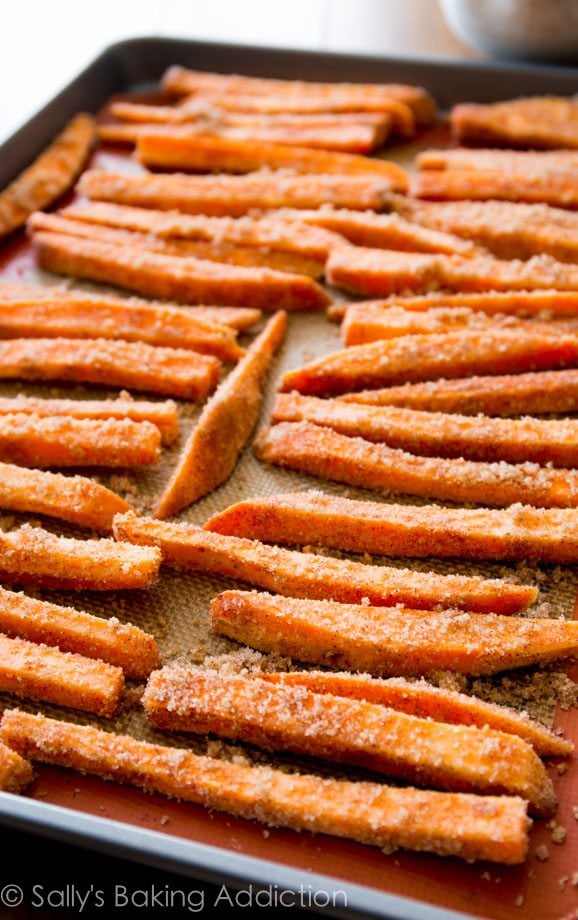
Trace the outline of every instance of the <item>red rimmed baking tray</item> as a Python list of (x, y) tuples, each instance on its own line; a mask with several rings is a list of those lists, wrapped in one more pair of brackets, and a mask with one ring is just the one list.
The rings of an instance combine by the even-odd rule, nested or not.
[[(374, 849), (332, 838), (272, 829), (193, 806), (47, 767), (39, 769), (33, 788), (23, 797), (0, 793), (0, 822), (6, 827), (24, 828), (45, 836), (64, 839), (194, 877), (234, 884), (303, 892), (303, 907), (320, 908), (337, 916), (441, 920), (464, 914), (501, 920), (558, 920), (578, 907), (578, 888), (571, 883), (578, 866), (578, 823), (572, 809), (578, 802), (578, 773), (573, 763), (563, 775), (552, 769), (561, 804), (556, 821), (568, 830), (565, 844), (557, 847), (544, 825), (532, 833), (532, 854), (541, 842), (548, 846), (549, 860), (538, 863), (531, 854), (526, 866), (511, 868), (487, 864), (468, 865), (455, 860), (403, 853), (387, 856)], [(526, 94), (574, 94), (578, 85), (578, 70), (369, 57), (233, 46), (166, 39), (142, 38), (111, 46), (53, 101), (0, 148), (0, 187), (4, 186), (40, 152), (67, 120), (79, 110), (98, 111), (112, 94), (149, 91), (167, 65), (178, 63), (199, 69), (314, 80), (393, 81), (424, 85), (443, 108), (459, 101), (491, 101)], [(28, 259), (21, 240), (15, 240), (0, 250), (0, 276)], [(578, 715), (558, 709), (554, 723), (578, 744)], [(335, 905), (326, 906), (323, 892), (334, 893)], [(571, 667), (567, 674), (578, 680), (578, 667)]]

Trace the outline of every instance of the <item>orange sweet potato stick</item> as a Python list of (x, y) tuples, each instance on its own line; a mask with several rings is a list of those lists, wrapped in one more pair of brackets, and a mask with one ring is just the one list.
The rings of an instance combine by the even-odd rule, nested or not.
[(378, 405), (404, 406), (413, 409), (475, 415), (483, 414), (491, 416), (535, 415), (555, 413), (560, 414), (578, 411), (578, 370), (562, 370), (530, 373), (507, 376), (472, 377), (461, 380), (444, 380), (365, 391), (339, 396), (339, 401)]
[(163, 561), (170, 565), (232, 577), (288, 596), (347, 600), (356, 604), (368, 599), (377, 605), (410, 603), (421, 609), (442, 605), (479, 611), (518, 612), (529, 606), (537, 596), (536, 589), (507, 582), (499, 579), (487, 580), (475, 576), (439, 575), (380, 566), (369, 566), (347, 560), (336, 559), (269, 546), (251, 540), (208, 532), (186, 523), (163, 523), (128, 512), (115, 518), (114, 533), (117, 539), (144, 545), (161, 547)]
[(54, 233), (35, 233), (34, 240), (39, 264), (45, 269), (53, 272), (117, 285), (147, 296), (159, 297), (187, 303), (221, 302), (227, 305), (249, 305), (271, 310), (279, 308), (296, 309), (319, 309), (328, 304), (328, 296), (310, 277), (259, 268), (248, 268), (217, 263), (206, 260), (166, 255), (142, 250), (137, 247), (124, 246)]
[(264, 382), (274, 356), (281, 346), (287, 330), (287, 314), (279, 312), (271, 318), (263, 331), (252, 343), (243, 359), (221, 385), (207, 404), (184, 446), (177, 464), (154, 509), (155, 517), (170, 517), (215, 488), (227, 479), (234, 469), (240, 454), (257, 422), (262, 403)]
[(108, 488), (90, 479), (80, 476), (68, 476), (36, 469), (28, 469), (0, 462), (0, 509), (44, 515), (73, 523), (79, 526), (110, 534), (114, 515), (131, 509), (130, 505)]
[(265, 167), (275, 170), (290, 169), (298, 173), (372, 175), (383, 177), (392, 184), (392, 190), (403, 192), (407, 190), (407, 175), (403, 169), (393, 162), (356, 155), (266, 142), (258, 142), (184, 134), (180, 136), (152, 130), (147, 134), (141, 134), (138, 138), (136, 148), (137, 157), (143, 165), (168, 170), (187, 170), (201, 172), (214, 172), (249, 173)]
[(326, 264), (326, 276), (328, 281), (351, 292), (372, 297), (383, 297), (409, 290), (424, 292), (436, 286), (458, 291), (530, 290), (535, 289), (578, 290), (578, 272), (574, 265), (558, 262), (548, 256), (538, 256), (525, 262), (498, 260), (488, 256), (467, 257), (454, 254), (417, 254), (359, 247), (348, 245), (333, 248)]
[(211, 603), (212, 628), (217, 632), (262, 651), (279, 653), (303, 661), (369, 673), (377, 676), (400, 675), (422, 675), (440, 668), (467, 674), (487, 674), (575, 655), (578, 648), (578, 621), (516, 618), (449, 611), (439, 612), (394, 608), (348, 605), (326, 600), (315, 601), (292, 598), (281, 598), (258, 592), (228, 591), (217, 596)]
[(502, 559), (575, 564), (578, 560), (578, 538), (575, 527), (575, 511), (566, 509), (539, 509), (518, 505), (502, 509), (448, 508), (359, 501), (314, 491), (273, 495), (241, 501), (209, 518), (204, 529), (227, 535), (241, 536), (266, 542), (297, 545), (308, 543), (361, 554), (368, 553), (382, 556), (441, 557), (497, 560)]
[(124, 687), (124, 677), (121, 669), (99, 660), (91, 659), (81, 655), (63, 652), (57, 649), (22, 639), (15, 639), (0, 635), (0, 691), (27, 698), (40, 700), (108, 717), (112, 716), (118, 708)]
[(95, 129), (93, 117), (82, 113), (75, 116), (64, 129), (27, 169), (23, 172), (5, 189), (0, 194), (0, 238), (10, 233), (24, 224), (29, 215), (35, 210), (46, 208), (67, 191), (77, 178), (92, 147), (95, 137)]
[(475, 374), (495, 375), (565, 367), (578, 364), (578, 335), (551, 335), (498, 328), (483, 330), (467, 330), (453, 333), (409, 336), (352, 347), (338, 352), (286, 373), (282, 381), (282, 389), (286, 391), (296, 390), (307, 395), (336, 395), (358, 390), (431, 380), (469, 377)]
[(64, 652), (78, 653), (88, 658), (99, 659), (122, 669), (129, 678), (140, 679), (145, 678), (160, 665), (160, 656), (155, 637), (132, 625), (120, 623), (116, 617), (106, 619), (67, 607), (63, 607), (0, 588), (0, 628), (3, 633), (33, 642), (56, 647)]
[(40, 528), (24, 525), (18, 529), (8, 532), (0, 531), (0, 579), (7, 583), (79, 590), (115, 590), (147, 587), (156, 581), (161, 559), (161, 553), (153, 548), (121, 545), (111, 540), (79, 540), (57, 536)]
[(0, 416), (19, 414), (29, 414), (44, 418), (56, 416), (84, 420), (128, 419), (138, 423), (147, 422), (155, 425), (160, 432), (162, 443), (169, 445), (177, 440), (179, 431), (176, 405), (172, 400), (153, 402), (131, 399), (125, 392), (119, 399), (101, 400), (78, 400), (43, 398), (21, 395), (14, 397), (0, 397)]
[(218, 383), (220, 363), (214, 356), (203, 355), (182, 349), (156, 347), (140, 342), (125, 342), (118, 340), (94, 339), (41, 338), (0, 341), (0, 379), (59, 380), (127, 387), (187, 399), (203, 401)]
[[(554, 317), (562, 317), (575, 318), (578, 314), (578, 293), (574, 292), (544, 291), (518, 291), (441, 294), (437, 293), (423, 295), (399, 296), (395, 295), (388, 299), (366, 302), (385, 309), (396, 307), (415, 312), (427, 312), (435, 308), (466, 308), (493, 316), (498, 315), (508, 315), (522, 317), (535, 317), (539, 319)], [(333, 320), (341, 321), (350, 305), (346, 303), (332, 304), (328, 310)]]
[(306, 687), (269, 683), (256, 676), (230, 675), (207, 669), (172, 666), (152, 673), (142, 699), (145, 711), (154, 728), (206, 734), (210, 733), (268, 748), (360, 766), (414, 783), (447, 790), (522, 795), (537, 814), (551, 814), (556, 804), (553, 787), (539, 758), (529, 745), (520, 738), (490, 729), (482, 733), (477, 727), (452, 725), (420, 718), (360, 700), (313, 692)]
[(467, 170), (425, 170), (413, 175), (411, 183), (411, 194), (417, 198), (438, 201), (468, 200), (473, 201), (494, 200), (548, 204), (557, 207), (573, 210), (578, 208), (578, 192), (576, 188), (576, 172), (554, 169), (549, 171), (537, 172), (533, 171)]
[(0, 743), (0, 790), (5, 792), (16, 793), (22, 792), (29, 784), (33, 778), (33, 773), (30, 764), (14, 751), (5, 744)]
[(419, 457), (385, 445), (372, 443), (360, 438), (352, 438), (307, 422), (277, 424), (257, 437), (254, 447), (257, 457), (262, 461), (326, 479), (380, 492), (387, 494), (406, 494), (444, 501), (470, 502), (481, 505), (506, 506), (517, 503), (546, 508), (578, 508), (578, 475), (576, 471), (553, 469), (533, 464), (486, 463), (466, 460)]
[(485, 859), (512, 864), (521, 863), (527, 854), (529, 822), (524, 799), (511, 796), (486, 796), (392, 787), (382, 784), (322, 778), (313, 775), (284, 772), (268, 766), (255, 766), (197, 755), (187, 750), (153, 745), (136, 739), (16, 710), (4, 711), (0, 732), (5, 743), (30, 758), (130, 784), (267, 824), (329, 834), (384, 848), (401, 847), (472, 859)]
[(298, 422), (305, 421), (331, 428), (339, 433), (387, 445), (423, 456), (464, 458), (469, 460), (548, 463), (554, 466), (574, 468), (578, 467), (578, 420), (564, 419), (548, 420), (525, 417), (521, 419), (498, 418), (427, 412), (395, 406), (377, 406), (291, 394), (278, 394), (272, 413), (272, 422)]
[(269, 209), (281, 207), (302, 208), (317, 208), (325, 204), (347, 208), (365, 210), (369, 209), (380, 210), (388, 206), (392, 183), (388, 177), (380, 176), (307, 174), (303, 175), (274, 176), (267, 172), (239, 176), (227, 175), (194, 176), (162, 174), (133, 175), (91, 170), (84, 173), (78, 185), (78, 191), (86, 197), (121, 204), (196, 214), (240, 216), (254, 209)]
[(578, 123), (578, 106), (573, 98), (550, 96), (532, 96), (485, 105), (463, 104), (454, 106), (451, 113), (451, 125), (456, 136), (461, 140), (480, 142), (503, 143), (514, 146), (545, 148), (576, 147), (576, 130)]
[(417, 158), (417, 165), (420, 170), (482, 170), (524, 172), (541, 172), (553, 169), (578, 169), (578, 152), (558, 149), (546, 152), (502, 150), (493, 148), (486, 149), (463, 147), (445, 150), (432, 149), (421, 152)]
[(68, 416), (39, 416), (24, 413), (0, 415), (0, 460), (24, 466), (47, 468), (72, 466), (76, 467), (91, 466), (129, 467), (151, 465), (159, 461), (161, 448), (160, 431), (151, 422), (135, 422), (129, 419), (119, 419), (109, 418), (104, 420), (78, 419)]

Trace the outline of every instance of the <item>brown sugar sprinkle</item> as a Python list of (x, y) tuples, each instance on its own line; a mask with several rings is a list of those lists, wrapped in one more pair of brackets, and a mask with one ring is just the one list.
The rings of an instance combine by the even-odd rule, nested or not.
[(558, 845), (562, 845), (565, 841), (567, 836), (567, 829), (563, 826), (558, 824), (553, 820), (548, 822), (547, 826), (551, 833), (551, 837), (553, 842)]
[(544, 844), (540, 844), (542, 845), (538, 846), (535, 852), (535, 857), (541, 862), (548, 860), (549, 856), (549, 852), (547, 846)]

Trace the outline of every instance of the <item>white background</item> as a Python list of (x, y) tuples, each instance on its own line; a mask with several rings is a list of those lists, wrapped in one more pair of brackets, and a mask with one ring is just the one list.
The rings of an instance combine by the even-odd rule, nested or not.
[(449, 33), (438, 10), (437, 0), (89, 0), (0, 0), (0, 142), (12, 133), (110, 43), (128, 37), (156, 35), (328, 50), (343, 50), (439, 56), (455, 56), (467, 53)]

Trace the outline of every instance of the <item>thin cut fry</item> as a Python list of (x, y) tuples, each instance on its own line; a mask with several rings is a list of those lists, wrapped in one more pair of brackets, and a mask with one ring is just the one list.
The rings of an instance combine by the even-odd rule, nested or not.
[(437, 687), (422, 680), (410, 682), (402, 678), (376, 679), (368, 675), (345, 672), (315, 671), (292, 671), (288, 672), (259, 672), (259, 678), (283, 686), (302, 686), (316, 693), (322, 693), (370, 702), (415, 716), (453, 724), (486, 727), (497, 731), (519, 736), (532, 746), (541, 757), (570, 755), (574, 749), (574, 744), (519, 711), (491, 703), (467, 694)]
[(475, 576), (442, 575), (378, 566), (368, 566), (355, 562), (288, 550), (245, 539), (212, 533), (185, 523), (163, 523), (128, 512), (115, 518), (114, 531), (116, 539), (161, 548), (163, 561), (170, 565), (227, 576), (294, 597), (346, 599), (352, 603), (369, 602), (379, 605), (410, 603), (418, 608), (427, 608), (442, 605), (487, 612), (514, 613), (524, 609), (536, 599), (536, 589), (499, 580), (486, 580)]
[(505, 143), (511, 146), (554, 148), (578, 146), (576, 131), (578, 120), (578, 106), (575, 99), (555, 96), (535, 96), (515, 99), (486, 105), (463, 104), (455, 106), (451, 113), (451, 122), (454, 133), (460, 141), (491, 142)]
[[(520, 317), (536, 317), (540, 319), (548, 319), (552, 317), (564, 317), (575, 318), (578, 314), (578, 293), (570, 291), (566, 292), (538, 290), (526, 291), (487, 292), (442, 294), (436, 293), (424, 295), (393, 296), (384, 300), (371, 301), (375, 306), (385, 309), (396, 307), (415, 312), (426, 312), (435, 308), (465, 308), (490, 315), (510, 315)], [(333, 305), (327, 309), (331, 319), (341, 321), (350, 306), (347, 302)]]
[(215, 488), (227, 479), (234, 469), (240, 454), (257, 422), (262, 403), (264, 382), (274, 356), (281, 346), (286, 333), (287, 315), (281, 311), (271, 318), (263, 331), (252, 343), (243, 359), (221, 385), (207, 404), (182, 451), (176, 466), (154, 509), (155, 516), (161, 518), (170, 517)]
[(23, 791), (33, 779), (33, 773), (30, 764), (14, 751), (5, 744), (0, 743), (0, 790), (3, 791), (17, 794)]
[(536, 203), (543, 203), (556, 207), (574, 210), (578, 208), (578, 191), (576, 187), (576, 172), (555, 169), (548, 172), (524, 172), (481, 170), (424, 170), (415, 174), (411, 182), (411, 194), (417, 198), (444, 201), (462, 200), (483, 201), (492, 199), (504, 201)]
[(506, 506), (519, 503), (544, 508), (578, 508), (578, 471), (553, 469), (532, 464), (485, 463), (465, 460), (419, 457), (383, 444), (375, 444), (360, 438), (352, 438), (307, 422), (278, 424), (260, 434), (253, 445), (259, 460), (332, 481), (340, 482), (386, 494), (406, 494), (444, 501), (473, 503), (481, 505)]
[(476, 374), (496, 375), (566, 367), (578, 364), (578, 336), (524, 332), (501, 329), (473, 330), (441, 334), (407, 336), (348, 348), (286, 373), (282, 381), (282, 388), (286, 391), (296, 390), (307, 395), (333, 395), (357, 390), (430, 380), (467, 377)]
[(148, 167), (206, 172), (248, 173), (267, 167), (274, 170), (289, 169), (299, 173), (315, 173), (345, 175), (352, 174), (383, 177), (391, 183), (392, 190), (406, 192), (408, 183), (405, 171), (393, 162), (356, 155), (266, 142), (258, 142), (199, 136), (181, 136), (150, 132), (139, 136), (136, 148), (137, 157), (142, 164)]
[(262, 268), (251, 268), (221, 264), (207, 260), (169, 256), (132, 247), (79, 238), (58, 233), (35, 233), (34, 241), (39, 263), (45, 270), (120, 286), (144, 295), (169, 299), (186, 303), (221, 302), (228, 305), (249, 305), (271, 310), (280, 308), (293, 309), (319, 309), (327, 305), (329, 297), (311, 278)]
[(532, 462), (572, 468), (578, 467), (578, 420), (559, 419), (548, 420), (525, 417), (520, 419), (498, 418), (427, 412), (395, 406), (378, 406), (323, 399), (295, 394), (279, 394), (272, 410), (272, 422), (309, 422), (330, 428), (342, 434), (384, 444), (423, 456), (458, 458), (487, 461)]
[(403, 406), (414, 409), (474, 415), (503, 416), (578, 413), (578, 370), (561, 370), (504, 376), (472, 377), (461, 380), (447, 380), (413, 384), (349, 394), (338, 397), (340, 401), (377, 405)]
[(354, 500), (315, 491), (254, 498), (239, 502), (210, 518), (205, 525), (205, 530), (268, 542), (296, 545), (305, 544), (320, 545), (348, 552), (390, 556), (459, 558), (548, 562), (574, 564), (578, 563), (578, 535), (575, 524), (575, 511), (567, 509), (538, 509), (521, 505), (513, 505), (502, 510), (403, 505)]
[(546, 152), (501, 150), (493, 148), (486, 149), (465, 147), (443, 150), (425, 150), (417, 156), (417, 165), (420, 170), (482, 170), (524, 172), (540, 172), (555, 169), (569, 170), (578, 169), (578, 152), (558, 149)]
[(382, 210), (389, 205), (389, 195), (392, 189), (391, 179), (383, 176), (301, 174), (273, 175), (269, 172), (255, 173), (242, 176), (224, 175), (196, 176), (161, 174), (134, 175), (90, 170), (84, 173), (78, 184), (78, 191), (86, 197), (120, 204), (197, 214), (241, 216), (254, 209), (271, 209), (282, 207), (311, 209), (330, 203), (335, 207), (365, 210)]
[(0, 580), (12, 584), (32, 585), (77, 590), (111, 590), (143, 588), (156, 582), (162, 554), (156, 548), (121, 545), (111, 540), (82, 540), (60, 537), (36, 527), (24, 525), (18, 529), (8, 532), (0, 531)]
[(126, 387), (187, 399), (203, 401), (218, 383), (220, 363), (214, 356), (202, 355), (189, 350), (157, 347), (138, 342), (124, 342), (119, 340), (93, 339), (39, 338), (0, 341), (0, 379), (58, 380)]
[(176, 405), (172, 400), (153, 402), (131, 399), (127, 393), (121, 393), (119, 399), (104, 400), (78, 400), (41, 398), (22, 395), (15, 397), (0, 397), (0, 427), (2, 416), (17, 414), (31, 414), (41, 418), (57, 416), (85, 420), (127, 419), (138, 423), (146, 421), (155, 425), (160, 431), (162, 443), (169, 445), (177, 440), (179, 431)]
[(299, 660), (382, 676), (395, 675), (421, 675), (439, 669), (474, 675), (493, 673), (575, 655), (578, 650), (578, 621), (516, 618), (449, 611), (439, 612), (408, 609), (351, 605), (324, 600), (316, 601), (277, 597), (263, 593), (227, 590), (211, 602), (212, 627), (216, 632), (260, 650), (289, 656)]
[(558, 262), (548, 256), (537, 256), (525, 262), (495, 259), (488, 256), (465, 257), (460, 255), (409, 253), (390, 250), (379, 250), (348, 245), (333, 248), (326, 264), (326, 277), (329, 282), (352, 292), (372, 297), (383, 297), (404, 291), (426, 292), (434, 287), (442, 287), (457, 291), (529, 290), (534, 289), (578, 290), (578, 270), (574, 265)]
[(27, 169), (18, 176), (0, 195), (0, 238), (10, 233), (22, 225), (33, 211), (46, 208), (64, 194), (77, 178), (86, 160), (95, 138), (95, 129), (93, 117), (82, 113), (75, 116), (64, 129)]
[(121, 669), (104, 662), (21, 639), (15, 639), (0, 635), (0, 691), (27, 698), (40, 700), (107, 717), (112, 716), (118, 708), (124, 687), (124, 677)]
[(221, 674), (207, 669), (172, 666), (152, 673), (142, 699), (147, 716), (155, 728), (198, 733), (211, 733), (268, 748), (360, 766), (414, 783), (448, 790), (520, 795), (529, 800), (530, 806), (537, 814), (551, 814), (556, 804), (553, 786), (539, 758), (529, 745), (520, 738), (490, 729), (481, 732), (477, 727), (451, 725), (420, 718), (360, 700), (313, 692), (306, 687), (270, 683), (255, 676)]
[(149, 422), (135, 422), (129, 419), (108, 418), (104, 420), (80, 419), (69, 416), (39, 416), (24, 413), (0, 415), (0, 457), (2, 461), (24, 466), (45, 468), (73, 466), (137, 467), (152, 465), (160, 459), (161, 442), (159, 429)]
[(117, 735), (88, 726), (80, 726), (14, 710), (4, 711), (0, 731), (4, 742), (31, 759), (67, 767), (200, 804), (271, 825), (330, 834), (385, 848), (401, 847), (472, 859), (484, 859), (511, 864), (521, 863), (527, 855), (530, 822), (526, 815), (526, 804), (520, 797), (478, 795), (392, 787), (382, 784), (329, 779), (307, 774), (289, 773), (266, 766), (255, 766), (197, 755), (186, 750), (153, 745), (125, 735)]
[(68, 476), (4, 463), (0, 463), (0, 509), (39, 514), (67, 521), (76, 525), (104, 533), (111, 533), (113, 516), (132, 509), (130, 505), (108, 488), (90, 479), (80, 476)]

